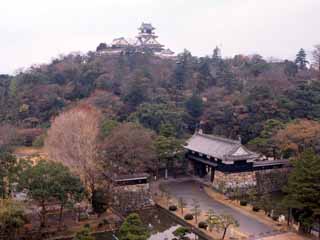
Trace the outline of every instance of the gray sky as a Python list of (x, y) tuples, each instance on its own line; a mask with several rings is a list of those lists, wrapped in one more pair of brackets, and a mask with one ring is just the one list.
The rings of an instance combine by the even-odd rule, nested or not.
[(301, 46), (310, 52), (314, 44), (320, 44), (320, 0), (156, 0), (22, 0), (1, 0), (0, 7), (1, 12), (0, 17), (0, 73), (12, 73), (19, 68), (49, 61), (60, 54), (76, 51), (86, 52), (95, 49), (100, 42), (111, 42), (114, 37), (134, 37), (141, 22), (150, 22), (155, 26), (160, 42), (175, 51), (180, 52), (185, 48), (189, 50), (195, 55), (202, 56), (211, 53), (216, 44), (221, 47), (223, 56), (232, 56), (239, 53), (246, 54), (258, 53), (266, 57), (287, 58), (292, 59)]

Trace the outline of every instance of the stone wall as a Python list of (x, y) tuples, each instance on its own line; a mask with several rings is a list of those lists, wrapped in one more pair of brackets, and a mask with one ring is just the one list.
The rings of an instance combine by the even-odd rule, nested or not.
[(257, 187), (258, 192), (269, 192), (280, 191), (286, 183), (288, 178), (289, 170), (288, 168), (283, 168), (281, 169), (276, 169), (253, 171), (249, 172), (233, 173), (224, 173), (219, 171), (215, 171), (215, 176), (214, 180), (212, 184), (214, 188), (221, 192), (225, 193), (229, 190), (237, 188), (244, 189), (248, 189), (253, 187)]
[(249, 188), (255, 186), (256, 186), (256, 177), (254, 172), (250, 172), (232, 173), (224, 173), (219, 171), (215, 171), (215, 177), (213, 183), (213, 187), (222, 192), (226, 192), (228, 189), (243, 188)]
[(149, 184), (140, 184), (138, 185), (122, 186), (118, 186), (113, 189), (112, 200), (112, 207), (122, 214), (126, 214), (126, 213), (142, 209), (153, 205), (155, 203), (153, 203), (149, 187)]

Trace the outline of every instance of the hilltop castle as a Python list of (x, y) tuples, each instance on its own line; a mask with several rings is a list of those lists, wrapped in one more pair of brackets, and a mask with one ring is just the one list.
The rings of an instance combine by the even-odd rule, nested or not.
[(118, 54), (130, 52), (140, 52), (144, 53), (147, 52), (151, 52), (160, 57), (165, 58), (171, 58), (175, 56), (173, 51), (164, 48), (164, 45), (160, 44), (157, 40), (158, 36), (156, 36), (154, 30), (156, 29), (149, 23), (142, 23), (140, 27), (138, 28), (139, 32), (135, 39), (131, 40), (122, 37), (114, 39), (110, 45), (103, 44), (103, 46), (99, 45), (97, 49), (98, 52), (104, 54)]

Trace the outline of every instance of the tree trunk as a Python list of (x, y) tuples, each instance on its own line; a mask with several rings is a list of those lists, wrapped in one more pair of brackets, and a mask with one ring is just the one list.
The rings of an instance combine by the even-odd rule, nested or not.
[(42, 208), (40, 212), (40, 228), (42, 228), (46, 227), (46, 207), (44, 202), (42, 202)]
[(318, 235), (318, 239), (320, 239), (320, 217), (318, 220), (318, 232), (319, 230)]
[(225, 228), (223, 233), (222, 240), (224, 240), (225, 236), (226, 236), (227, 228)]
[(64, 204), (61, 204), (59, 212), (59, 223), (58, 227), (59, 231), (61, 229), (62, 219), (63, 221), (63, 216)]

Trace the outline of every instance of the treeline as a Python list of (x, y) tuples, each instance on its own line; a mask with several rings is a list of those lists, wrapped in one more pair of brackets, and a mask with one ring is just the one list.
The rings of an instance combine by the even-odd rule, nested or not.
[(232, 58), (221, 58), (220, 49), (216, 48), (211, 56), (197, 58), (186, 50), (177, 56), (176, 60), (159, 58), (149, 53), (134, 53), (119, 55), (108, 55), (97, 52), (90, 52), (84, 55), (72, 54), (60, 57), (45, 65), (33, 66), (15, 76), (0, 75), (0, 120), (2, 124), (9, 124), (16, 127), (21, 132), (23, 140), (18, 141), (31, 144), (38, 140), (38, 135), (50, 126), (50, 121), (61, 112), (81, 102), (90, 104), (101, 110), (105, 119), (111, 119), (117, 122), (137, 122), (159, 134), (162, 127), (169, 127), (174, 137), (183, 138), (191, 134), (201, 125), (205, 132), (217, 134), (232, 138), (241, 138), (242, 142), (269, 155), (289, 155), (304, 147), (302, 141), (294, 142), (298, 147), (287, 146), (282, 149), (277, 146), (275, 137), (279, 131), (287, 128), (288, 124), (307, 123), (304, 119), (317, 121), (320, 115), (320, 87), (319, 60), (316, 56), (320, 53), (320, 48), (314, 48), (314, 62), (310, 64), (303, 48), (298, 52), (296, 61), (268, 61), (258, 55), (247, 56), (237, 55)]

